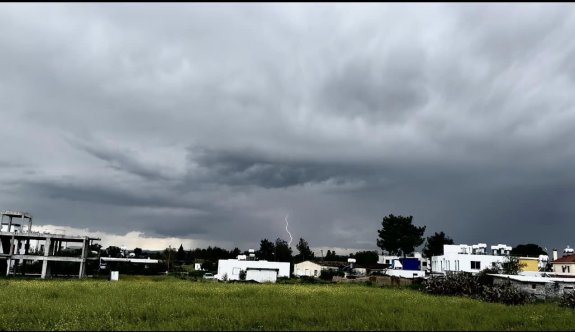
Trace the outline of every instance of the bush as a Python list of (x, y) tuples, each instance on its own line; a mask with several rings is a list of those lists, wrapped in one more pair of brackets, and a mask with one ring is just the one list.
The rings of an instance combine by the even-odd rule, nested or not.
[(332, 280), (334, 276), (338, 276), (342, 277), (345, 275), (343, 271), (335, 270), (322, 270), (319, 277), (320, 279), (328, 281), (332, 281)]
[(568, 292), (564, 292), (564, 293), (559, 302), (561, 306), (570, 308), (575, 309), (575, 291), (572, 291)]
[(423, 290), (428, 293), (436, 295), (472, 295), (477, 293), (480, 286), (475, 277), (468, 273), (461, 272), (459, 273), (449, 274), (444, 277), (432, 277), (422, 283)]
[(528, 294), (523, 292), (509, 284), (498, 285), (492, 284), (486, 273), (475, 276), (464, 272), (449, 274), (444, 277), (433, 277), (423, 282), (422, 286), (424, 291), (430, 294), (438, 295), (467, 296), (489, 302), (493, 302), (502, 303), (510, 305), (516, 305), (528, 303), (533, 301), (533, 297)]
[(501, 284), (503, 285), (482, 286), (481, 292), (476, 295), (475, 298), (488, 302), (492, 302), (501, 303), (509, 305), (519, 305), (528, 303), (533, 302), (534, 298), (528, 294), (519, 290), (510, 284)]

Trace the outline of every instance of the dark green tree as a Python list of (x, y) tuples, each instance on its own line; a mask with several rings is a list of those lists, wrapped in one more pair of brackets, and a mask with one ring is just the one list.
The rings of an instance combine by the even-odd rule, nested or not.
[(548, 254), (543, 248), (536, 244), (530, 243), (526, 244), (520, 244), (516, 246), (512, 249), (510, 253), (512, 256), (529, 257), (537, 257), (540, 255), (548, 255)]
[(378, 253), (375, 251), (360, 251), (353, 254), (349, 256), (356, 259), (356, 264), (363, 265), (369, 265), (376, 264), (379, 258)]
[(432, 235), (426, 238), (426, 244), (423, 250), (423, 255), (427, 258), (431, 258), (432, 256), (436, 256), (443, 255), (443, 245), (448, 244), (452, 244), (455, 242), (450, 237), (446, 236), (444, 232), (440, 232), (438, 233), (436, 232)]
[(133, 252), (134, 252), (135, 257), (138, 258), (142, 256), (142, 249), (138, 247), (136, 248), (135, 248)]
[(392, 214), (383, 218), (382, 225), (382, 229), (378, 230), (379, 237), (377, 241), (377, 246), (393, 255), (401, 255), (405, 256), (413, 253), (416, 247), (422, 244), (424, 241), (423, 235), (425, 231), (426, 226), (418, 227), (412, 224), (413, 217), (395, 216)]
[(281, 262), (291, 262), (293, 257), (292, 256), (292, 250), (291, 248), (286, 241), (279, 238), (277, 238), (275, 244), (275, 260)]
[(275, 260), (275, 244), (270, 241), (266, 239), (262, 239), (260, 243), (260, 248), (256, 254), (258, 259), (262, 260), (273, 261)]
[(295, 248), (299, 251), (299, 254), (295, 256), (295, 262), (303, 262), (303, 261), (312, 259), (315, 255), (314, 254), (309, 247), (308, 242), (306, 241), (302, 238), (300, 238), (298, 243)]
[[(325, 256), (325, 260), (331, 260), (332, 258), (332, 254), (331, 250), (328, 250)], [(335, 255), (335, 252), (334, 253)]]
[(121, 253), (121, 249), (119, 247), (115, 246), (109, 246), (105, 251), (105, 255), (109, 257), (120, 257)]
[(186, 257), (186, 254), (182, 244), (181, 244), (177, 252), (176, 256), (176, 260), (180, 262), (184, 262)]
[(236, 247), (236, 248), (233, 249), (230, 253), (230, 258), (234, 259), (239, 255), (241, 255), (241, 253), (240, 249)]

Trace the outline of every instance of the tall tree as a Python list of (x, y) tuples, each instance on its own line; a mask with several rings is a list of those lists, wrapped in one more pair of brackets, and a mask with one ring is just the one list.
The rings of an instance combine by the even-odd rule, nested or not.
[(166, 270), (169, 271), (173, 269), (174, 262), (176, 258), (176, 250), (170, 246), (164, 250), (162, 254), (162, 257), (166, 265)]
[(533, 257), (537, 257), (540, 255), (548, 255), (548, 254), (543, 248), (536, 244), (530, 243), (526, 244), (520, 244), (513, 248), (510, 253), (512, 256)]
[(275, 261), (275, 244), (270, 241), (266, 239), (262, 239), (260, 243), (260, 248), (258, 252), (257, 253), (257, 258), (261, 260)]
[(298, 243), (295, 248), (299, 251), (299, 254), (295, 256), (295, 261), (298, 262), (302, 262), (306, 260), (308, 260), (314, 257), (315, 256), (314, 254), (309, 247), (308, 242), (306, 241), (302, 238), (300, 238)]
[(275, 259), (276, 261), (285, 262), (291, 262), (292, 260), (292, 250), (291, 248), (286, 241), (279, 238), (277, 238), (275, 244)]
[(413, 253), (416, 247), (422, 244), (424, 241), (423, 235), (425, 231), (426, 226), (418, 227), (412, 224), (413, 217), (395, 216), (392, 214), (383, 218), (382, 225), (382, 229), (378, 230), (379, 237), (376, 244), (383, 250), (387, 251), (393, 255), (401, 255), (405, 256)]
[(183, 262), (185, 259), (186, 255), (182, 244), (181, 244), (177, 252), (176, 257), (177, 261)]
[(448, 244), (452, 244), (455, 242), (450, 237), (446, 236), (444, 232), (440, 232), (438, 233), (436, 232), (432, 235), (428, 237), (427, 236), (425, 248), (423, 249), (423, 253), (424, 257), (429, 258), (436, 256), (443, 255), (443, 245)]

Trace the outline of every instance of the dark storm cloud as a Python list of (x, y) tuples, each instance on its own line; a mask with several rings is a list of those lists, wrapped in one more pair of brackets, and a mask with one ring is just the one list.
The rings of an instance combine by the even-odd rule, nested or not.
[(275, 155), (267, 155), (251, 150), (219, 151), (204, 149), (190, 148), (189, 161), (199, 167), (205, 172), (202, 172), (203, 178), (197, 178), (192, 172), (191, 180), (205, 181), (233, 186), (255, 186), (263, 188), (281, 188), (309, 184), (315, 184), (330, 181), (336, 184), (343, 184), (350, 181), (369, 178), (375, 171), (367, 166), (353, 164), (351, 165), (284, 159)]
[(327, 102), (326, 109), (352, 117), (366, 117), (370, 119), (382, 121), (404, 121), (428, 101), (427, 90), (427, 84), (424, 69), (425, 55), (423, 50), (411, 49), (404, 49), (380, 54), (376, 53), (350, 59), (340, 68), (326, 78), (323, 99)]
[(575, 71), (573, 66), (575, 17), (571, 6), (560, 4), (369, 4), (353, 5), (317, 4), (245, 5), (177, 4), (131, 5), (3, 4), (0, 14), (0, 98), (1, 109), (0, 208), (29, 210), (46, 222), (77, 227), (96, 227), (105, 232), (145, 231), (147, 235), (193, 238), (247, 248), (256, 247), (262, 238), (286, 237), (284, 218), (289, 212), (293, 235), (307, 239), (312, 246), (375, 249), (375, 238), (383, 216), (390, 213), (413, 215), (416, 223), (427, 226), (427, 234), (442, 230), (457, 241), (517, 243), (532, 241), (549, 247), (569, 244), (575, 213), (570, 204), (575, 195), (575, 111)]

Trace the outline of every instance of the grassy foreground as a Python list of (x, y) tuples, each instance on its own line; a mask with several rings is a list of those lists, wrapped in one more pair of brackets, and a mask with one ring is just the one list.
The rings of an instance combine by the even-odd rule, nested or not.
[(509, 306), (482, 302), (465, 298), (430, 296), (414, 290), (395, 288), (380, 288), (361, 285), (339, 284), (247, 284), (187, 281), (169, 277), (133, 278), (113, 282), (102, 280), (0, 280), (0, 330), (575, 330), (575, 311), (552, 304), (534, 304), (522, 306)]

